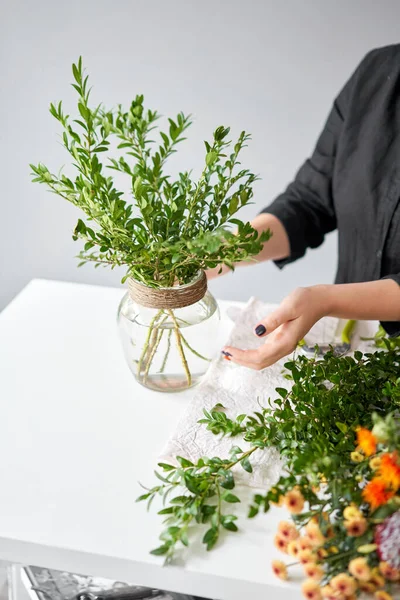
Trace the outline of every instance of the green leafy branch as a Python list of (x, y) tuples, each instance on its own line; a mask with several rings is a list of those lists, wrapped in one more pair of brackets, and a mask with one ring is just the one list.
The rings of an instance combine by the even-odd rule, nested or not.
[[(264, 494), (255, 494), (247, 515), (252, 519), (261, 511), (265, 512), (296, 485), (310, 506), (310, 511), (296, 518), (300, 525), (315, 516), (319, 518), (321, 529), (325, 532), (327, 525), (322, 522), (327, 503), (340, 514), (349, 498), (359, 498), (361, 493), (357, 482), (348, 476), (356, 468), (350, 457), (354, 445), (356, 425), (371, 427), (374, 415), (384, 415), (398, 409), (400, 402), (400, 353), (397, 347), (387, 344), (387, 350), (364, 355), (357, 351), (354, 357), (338, 357), (330, 352), (320, 360), (299, 356), (296, 360), (286, 363), (286, 378), (292, 382), (290, 389), (277, 388), (277, 398), (267, 400), (269, 405), (250, 415), (242, 414), (233, 419), (228, 417), (220, 403), (210, 411), (204, 410), (204, 416), (200, 421), (214, 434), (241, 438), (250, 447), (244, 453), (239, 446), (234, 446), (229, 459), (203, 457), (195, 465), (183, 458), (179, 458), (180, 467), (161, 465), (168, 475), (161, 475), (163, 485), (153, 488), (140, 498), (152, 500), (159, 494), (167, 506), (160, 513), (167, 515), (166, 528), (161, 535), (163, 545), (154, 552), (171, 558), (179, 541), (187, 546), (189, 527), (194, 523), (206, 523), (213, 519), (204, 541), (209, 549), (217, 542), (222, 524), (219, 499), (224, 493), (220, 488), (233, 489), (235, 484), (233, 469), (239, 463), (246, 472), (253, 472), (249, 457), (256, 451), (276, 446), (285, 462), (284, 471), (278, 482)], [(178, 500), (167, 498), (179, 488)], [(367, 465), (361, 464), (357, 466), (361, 477)], [(331, 560), (337, 570), (341, 565), (339, 558)], [(317, 493), (321, 482), (325, 482), (324, 494)], [(353, 543), (367, 543), (370, 534)], [(346, 535), (344, 529), (341, 533), (344, 541)]]
[[(235, 218), (236, 213), (251, 201), (256, 175), (240, 166), (239, 156), (251, 137), (243, 131), (233, 146), (229, 140), (229, 128), (217, 127), (211, 142), (205, 142), (206, 151), (204, 168), (198, 181), (193, 180), (190, 172), (180, 172), (174, 181), (164, 170), (168, 160), (176, 151), (192, 121), (190, 116), (179, 113), (175, 119), (168, 118), (168, 130), (159, 130), (157, 123), (160, 117), (157, 112), (145, 108), (143, 95), (137, 95), (128, 108), (107, 109), (102, 104), (90, 106), (90, 91), (81, 58), (72, 67), (74, 81), (72, 85), (77, 94), (77, 115), (74, 119), (64, 112), (62, 102), (50, 105), (50, 113), (62, 126), (62, 142), (72, 161), (71, 168), (77, 174), (68, 176), (62, 172), (58, 176), (43, 164), (31, 165), (33, 181), (44, 184), (53, 192), (82, 210), (86, 218), (78, 220), (73, 238), (85, 242), (79, 255), (80, 263), (93, 262), (101, 265), (126, 266), (126, 277), (132, 277), (150, 286), (168, 286), (175, 282), (188, 283), (200, 269), (209, 269), (221, 264), (234, 268), (234, 264), (258, 254), (270, 236), (270, 232), (258, 234), (251, 225)], [(133, 204), (115, 186), (110, 170), (124, 173), (130, 180)], [(233, 226), (237, 228), (236, 235), (232, 231)]]

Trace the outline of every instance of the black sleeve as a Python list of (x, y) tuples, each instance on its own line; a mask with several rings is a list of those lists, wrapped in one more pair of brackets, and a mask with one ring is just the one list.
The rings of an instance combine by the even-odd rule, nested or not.
[[(400, 336), (400, 322), (399, 322), (393, 321), (395, 322), (381, 322), (381, 324), (390, 337), (395, 337)], [(400, 273), (396, 274), (392, 274), (384, 277), (381, 279), (392, 279), (397, 282), (397, 283), (400, 287)]]
[(275, 262), (280, 268), (302, 257), (308, 248), (315, 248), (322, 244), (325, 234), (336, 229), (337, 224), (332, 195), (332, 181), (337, 149), (346, 116), (347, 109), (361, 65), (360, 65), (346, 84), (335, 100), (331, 111), (311, 157), (303, 164), (292, 183), (287, 187), (286, 191), (279, 196), (261, 212), (275, 215), (282, 223), (288, 235), (290, 244), (290, 257)]

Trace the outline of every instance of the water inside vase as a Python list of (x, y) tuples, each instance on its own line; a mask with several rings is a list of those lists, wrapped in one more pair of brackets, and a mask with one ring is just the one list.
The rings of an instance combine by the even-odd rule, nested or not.
[(219, 310), (215, 301), (207, 306), (206, 319), (204, 308), (196, 306), (170, 311), (155, 311), (151, 318), (143, 310), (127, 315), (119, 314), (119, 324), (125, 353), (130, 369), (139, 383), (155, 391), (170, 392), (182, 391), (197, 384), (206, 371), (217, 349), (217, 332), (219, 321)]

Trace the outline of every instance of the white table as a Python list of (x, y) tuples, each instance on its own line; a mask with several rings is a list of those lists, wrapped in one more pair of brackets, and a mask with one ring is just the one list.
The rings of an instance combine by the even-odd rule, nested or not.
[[(116, 310), (122, 290), (34, 279), (0, 315), (0, 483), (0, 559), (120, 580), (136, 584), (222, 600), (293, 600), (302, 597), (298, 584), (280, 582), (270, 573), (271, 558), (280, 558), (272, 543), (277, 521), (287, 515), (279, 509), (250, 521), (241, 518), (241, 531), (237, 534), (228, 534), (210, 554), (205, 551), (199, 541), (194, 541), (180, 565), (163, 567), (162, 559), (150, 555), (149, 550), (157, 546), (162, 520), (155, 512), (146, 513), (145, 505), (134, 503), (141, 491), (138, 481), (153, 485), (155, 479), (153, 473), (159, 453), (194, 392), (168, 395), (151, 392), (136, 384), (124, 360), (115, 323)], [(221, 302), (222, 312), (228, 303)]]

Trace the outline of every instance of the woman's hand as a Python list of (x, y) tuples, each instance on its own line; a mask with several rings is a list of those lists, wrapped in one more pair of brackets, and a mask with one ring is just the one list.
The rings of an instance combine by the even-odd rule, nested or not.
[(254, 330), (255, 335), (266, 338), (265, 343), (256, 350), (242, 350), (228, 346), (224, 348), (222, 352), (225, 358), (243, 366), (257, 370), (261, 370), (273, 364), (283, 357), (294, 351), (299, 341), (302, 340), (316, 322), (325, 315), (329, 313), (329, 307), (327, 303), (328, 294), (325, 293), (326, 286), (314, 286), (316, 287), (301, 288), (297, 289), (284, 299), (278, 308), (257, 324)]
[(227, 359), (244, 366), (258, 370), (266, 368), (292, 352), (316, 322), (324, 316), (331, 316), (343, 319), (368, 320), (377, 320), (398, 323), (399, 331), (394, 335), (400, 335), (400, 285), (396, 282), (400, 281), (400, 273), (384, 279), (370, 282), (347, 284), (323, 285), (297, 289), (284, 299), (278, 308), (255, 327), (255, 334), (261, 337), (267, 336), (265, 344), (256, 350), (242, 350), (230, 347), (225, 347), (222, 352)]

